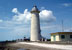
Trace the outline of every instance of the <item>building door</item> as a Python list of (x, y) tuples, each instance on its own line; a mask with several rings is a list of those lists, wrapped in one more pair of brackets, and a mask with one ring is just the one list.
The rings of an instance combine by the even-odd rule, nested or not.
[(53, 35), (53, 40), (56, 41), (56, 37), (57, 36)]

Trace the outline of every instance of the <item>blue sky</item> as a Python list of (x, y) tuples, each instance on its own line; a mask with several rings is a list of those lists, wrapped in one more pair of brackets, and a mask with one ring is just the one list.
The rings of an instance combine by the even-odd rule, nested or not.
[(13, 40), (14, 39), (23, 38), (24, 36), (29, 37), (30, 35), (30, 12), (33, 6), (33, 5), (37, 5), (38, 9), (41, 11), (39, 15), (40, 15), (40, 20), (41, 32), (42, 36), (47, 37), (45, 38), (50, 38), (50, 33), (59, 32), (63, 31), (62, 30), (62, 19), (64, 21), (63, 25), (64, 23), (64, 31), (71, 32), (72, 32), (72, 0), (0, 0), (0, 41), (7, 40)]

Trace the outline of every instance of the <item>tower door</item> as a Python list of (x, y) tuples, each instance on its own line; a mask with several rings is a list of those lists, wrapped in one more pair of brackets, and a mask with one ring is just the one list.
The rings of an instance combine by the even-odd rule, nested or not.
[(56, 41), (56, 37), (57, 36), (53, 35), (53, 40)]

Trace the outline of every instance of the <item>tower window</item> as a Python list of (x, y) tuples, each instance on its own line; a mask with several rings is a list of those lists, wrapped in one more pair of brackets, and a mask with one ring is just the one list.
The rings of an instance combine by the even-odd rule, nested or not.
[(70, 35), (70, 38), (72, 38), (72, 35)]
[(61, 39), (64, 39), (65, 37), (65, 35), (61, 35)]

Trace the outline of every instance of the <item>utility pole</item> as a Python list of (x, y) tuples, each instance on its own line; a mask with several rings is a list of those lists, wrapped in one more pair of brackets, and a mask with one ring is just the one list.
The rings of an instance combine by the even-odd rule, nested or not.
[(62, 32), (64, 32), (64, 24), (62, 19)]

